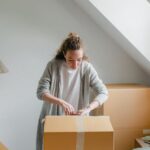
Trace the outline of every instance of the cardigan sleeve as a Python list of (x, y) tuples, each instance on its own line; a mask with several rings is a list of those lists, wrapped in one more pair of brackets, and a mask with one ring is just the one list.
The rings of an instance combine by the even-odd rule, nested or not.
[(40, 80), (39, 81), (37, 89), (37, 95), (38, 99), (42, 100), (42, 97), (44, 93), (49, 93), (49, 91), (51, 83), (51, 62), (49, 62), (46, 67)]
[(99, 78), (98, 74), (95, 69), (92, 65), (92, 64), (89, 63), (89, 67), (88, 72), (89, 74), (90, 86), (94, 92), (95, 96), (94, 100), (99, 102), (99, 105), (101, 105), (107, 100), (108, 96), (108, 91), (105, 85), (101, 79)]

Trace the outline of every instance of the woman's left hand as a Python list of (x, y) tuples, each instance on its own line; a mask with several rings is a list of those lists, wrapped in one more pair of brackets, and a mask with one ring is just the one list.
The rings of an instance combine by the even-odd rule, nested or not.
[(78, 111), (78, 115), (83, 116), (88, 116), (91, 110), (91, 109), (87, 107), (87, 108), (82, 109)]

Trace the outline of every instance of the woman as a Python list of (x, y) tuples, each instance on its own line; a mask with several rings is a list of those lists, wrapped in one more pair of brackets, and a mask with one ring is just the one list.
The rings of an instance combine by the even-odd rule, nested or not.
[[(37, 93), (38, 98), (44, 101), (41, 113), (39, 120), (37, 136), (37, 150), (42, 150), (43, 132), (43, 125), (42, 120), (47, 115), (87, 115), (93, 110), (103, 104), (106, 100), (108, 96), (108, 92), (105, 85), (103, 83), (99, 78), (97, 73), (91, 64), (87, 62), (87, 58), (84, 53), (82, 41), (78, 35), (74, 33), (70, 33), (66, 39), (64, 40), (57, 53), (54, 59), (49, 62), (39, 82)], [(90, 89), (92, 89), (96, 97), (91, 101), (89, 97)]]

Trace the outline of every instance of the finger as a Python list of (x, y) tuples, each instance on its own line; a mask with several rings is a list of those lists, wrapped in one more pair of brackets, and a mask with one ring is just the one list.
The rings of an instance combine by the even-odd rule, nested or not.
[(67, 110), (65, 111), (65, 115), (68, 115), (69, 114)]
[(72, 105), (69, 105), (69, 114), (71, 114), (75, 111)]
[(72, 115), (80, 115), (80, 113), (78, 112), (73, 112)]
[(65, 111), (65, 115), (68, 115), (68, 108), (66, 106)]

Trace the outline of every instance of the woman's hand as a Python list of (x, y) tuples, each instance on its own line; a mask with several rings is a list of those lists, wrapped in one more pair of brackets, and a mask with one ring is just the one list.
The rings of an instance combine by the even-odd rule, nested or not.
[(88, 116), (91, 110), (90, 107), (87, 107), (78, 111), (78, 115), (83, 116)]
[(75, 110), (73, 106), (65, 101), (63, 100), (61, 100), (60, 103), (61, 107), (62, 106), (65, 113), (65, 115), (74, 115), (75, 114)]
[(96, 100), (94, 101), (89, 105), (85, 108), (78, 111), (78, 115), (84, 116), (85, 115), (89, 115), (90, 112), (99, 106), (100, 106), (100, 102)]

